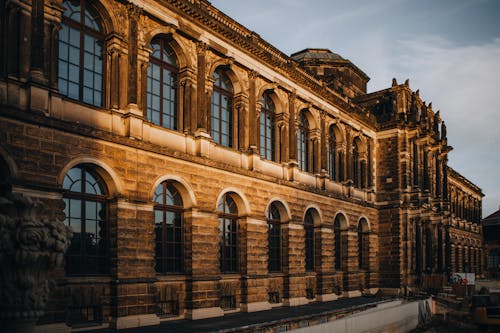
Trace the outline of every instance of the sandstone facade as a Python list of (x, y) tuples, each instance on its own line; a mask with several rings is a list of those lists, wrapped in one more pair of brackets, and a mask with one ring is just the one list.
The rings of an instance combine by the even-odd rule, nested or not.
[[(482, 191), (447, 165), (448, 144), (443, 120), (406, 82), (375, 93), (366, 93), (367, 75), (349, 61), (325, 49), (306, 49), (289, 57), (203, 0), (131, 1), (6, 0), (0, 13), (0, 163), (3, 181), (11, 184), (14, 191), (34, 198), (65, 200), (66, 225), (72, 226), (75, 237), (66, 258), (66, 268), (52, 276), (57, 282), (41, 324), (59, 323), (74, 327), (94, 321), (120, 328), (154, 324), (169, 317), (196, 319), (221, 315), (233, 311), (255, 311), (376, 292), (379, 288), (396, 291), (417, 287), (422, 276), (469, 269), (481, 274), (483, 265), (480, 227)], [(279, 230), (270, 245), (271, 228)], [(270, 257), (280, 265), (270, 267)]]

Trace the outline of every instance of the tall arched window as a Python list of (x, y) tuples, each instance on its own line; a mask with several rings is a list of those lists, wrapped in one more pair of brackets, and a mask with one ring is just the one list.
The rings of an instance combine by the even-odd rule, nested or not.
[(166, 181), (158, 185), (154, 193), (154, 211), (155, 233), (156, 237), (155, 244), (155, 270), (159, 273), (182, 273), (184, 270), (184, 241), (183, 220), (182, 216), (183, 206), (181, 195), (171, 182)]
[(157, 38), (152, 41), (150, 46), (152, 50), (150, 57), (150, 62), (147, 73), (147, 119), (153, 123), (160, 126), (171, 129), (178, 129), (177, 102), (177, 77), (178, 67), (175, 54), (168, 44), (168, 41), (163, 38)]
[(86, 5), (90, 2), (82, 0), (64, 0), (62, 5), (65, 9), (59, 34), (58, 82), (58, 86), (61, 94), (73, 99), (95, 106), (102, 106), (103, 98), (103, 47), (104, 35), (97, 15)]
[(343, 181), (343, 155), (341, 143), (341, 135), (336, 130), (335, 126), (333, 125), (329, 127), (328, 150), (328, 167), (329, 175), (330, 179), (337, 181)]
[(260, 155), (266, 159), (271, 160), (276, 160), (275, 145), (275, 115), (276, 111), (274, 103), (271, 97), (271, 91), (267, 91), (262, 95), (261, 100), (262, 106), (260, 116)]
[(299, 115), (299, 120), (297, 136), (297, 150), (298, 164), (301, 170), (308, 171), (310, 167), (309, 164), (309, 123), (306, 116), (305, 111), (301, 111)]
[(352, 155), (353, 163), (352, 167), (353, 169), (353, 178), (354, 186), (356, 187), (360, 187), (359, 164), (359, 151), (358, 146), (356, 141), (355, 140), (353, 147)]
[(233, 93), (233, 88), (230, 80), (224, 71), (223, 66), (216, 69), (213, 75), (214, 83), (211, 104), (211, 135), (216, 143), (224, 146), (231, 147), (233, 143), (233, 109), (232, 105)]
[(218, 204), (219, 227), (220, 243), (220, 271), (223, 273), (234, 273), (238, 272), (238, 211), (236, 203), (230, 195), (226, 194), (221, 199)]
[(314, 219), (310, 208), (306, 213), (304, 220), (305, 240), (305, 259), (306, 271), (310, 271), (314, 270), (315, 266), (315, 259), (314, 261), (315, 253), (315, 248), (314, 225)]
[(368, 237), (367, 233), (369, 230), (367, 219), (363, 218), (359, 220), (358, 227), (358, 264), (360, 269), (368, 269)]
[(343, 267), (342, 263), (344, 259), (344, 247), (342, 234), (345, 228), (346, 223), (347, 223), (344, 215), (340, 213), (336, 215), (334, 222), (334, 228), (335, 260), (334, 265), (336, 270), (341, 270)]
[(363, 156), (364, 152), (364, 148), (362, 143), (360, 139), (357, 138), (353, 141), (352, 160), (353, 178), (354, 186), (360, 188), (366, 188), (366, 161)]
[(267, 219), (268, 229), (268, 237), (269, 255), (268, 268), (269, 272), (280, 272), (281, 270), (281, 230), (281, 218), (279, 210), (276, 204), (274, 202), (269, 208)]
[(108, 273), (108, 214), (107, 199), (108, 191), (102, 178), (90, 167), (85, 165), (75, 167), (68, 171), (63, 182), (63, 195), (65, 203), (65, 224), (71, 228), (73, 232), (72, 240), (66, 254), (66, 262), (65, 267), (67, 275), (100, 275)]

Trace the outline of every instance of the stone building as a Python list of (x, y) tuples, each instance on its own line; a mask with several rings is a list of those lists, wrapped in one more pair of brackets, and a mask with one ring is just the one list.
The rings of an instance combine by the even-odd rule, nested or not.
[(63, 268), (52, 274), (56, 282), (40, 324), (74, 328), (94, 322), (120, 328), (154, 324), (171, 317), (195, 319), (216, 316), (235, 311), (249, 312), (384, 291), (398, 292), (418, 288), (421, 276), (468, 269), (481, 273), (483, 265), (480, 225), (482, 191), (446, 164), (450, 150), (442, 117), (405, 82), (374, 93), (367, 93), (368, 76), (352, 63), (327, 49), (307, 49), (288, 56), (203, 0), (5, 0), (0, 11), (0, 154), (1, 182), (11, 184), (13, 192), (47, 201), (64, 200), (65, 224), (74, 231)]
[(487, 264), (486, 266), (488, 277), (498, 279), (500, 278), (500, 207), (497, 211), (491, 214), (482, 220), (482, 231), (484, 246), (485, 253), (487, 257)]

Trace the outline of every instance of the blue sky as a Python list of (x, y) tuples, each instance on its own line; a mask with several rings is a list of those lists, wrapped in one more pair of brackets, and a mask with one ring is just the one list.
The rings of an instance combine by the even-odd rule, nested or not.
[(327, 48), (350, 60), (366, 73), (371, 79), (368, 85), (369, 92), (389, 87), (393, 76), (401, 83), (409, 77), (412, 90), (420, 89), (420, 95), (425, 101), (433, 103), (433, 110), (440, 110), (448, 130), (448, 143), (455, 148), (449, 155), (449, 165), (479, 186), (486, 196), (483, 200), (483, 216), (487, 216), (498, 209), (500, 204), (500, 105), (497, 101), (500, 93), (500, 0), (356, 0), (352, 1), (322, 0), (210, 0), (214, 6), (256, 33), (282, 51), (288, 54), (310, 47)]

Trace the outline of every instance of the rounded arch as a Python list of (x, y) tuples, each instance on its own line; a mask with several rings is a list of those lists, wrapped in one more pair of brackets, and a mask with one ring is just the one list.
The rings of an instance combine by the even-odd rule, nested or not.
[(285, 201), (280, 198), (274, 197), (269, 200), (265, 210), (265, 215), (267, 218), (269, 211), (269, 210), (272, 204), (276, 204), (276, 206), (278, 209), (280, 214), (281, 222), (287, 222), (291, 220), (291, 212), (289, 207), (286, 201)]
[(364, 138), (360, 135), (358, 135), (353, 138), (353, 148), (356, 148), (358, 152), (358, 153), (363, 154), (361, 153), (366, 153), (366, 144)]
[(86, 2), (87, 6), (88, 5), (98, 14), (101, 21), (100, 22), (102, 26), (104, 35), (108, 35), (115, 31), (117, 31), (119, 26), (120, 27), (124, 25), (119, 23), (119, 19), (115, 16), (116, 8), (115, 9), (116, 4), (109, 0), (100, 0), (96, 1)]
[(82, 164), (86, 164), (95, 166), (95, 171), (102, 177), (105, 182), (109, 192), (109, 196), (115, 196), (123, 193), (123, 186), (120, 179), (116, 173), (112, 168), (102, 161), (98, 159), (91, 157), (79, 157), (72, 160), (63, 167), (59, 174), (57, 178), (57, 184), (61, 187), (63, 183), (64, 178), (68, 171), (74, 167)]
[(300, 110), (297, 114), (297, 120), (299, 120), (301, 115), (305, 116), (305, 117), (307, 120), (309, 126), (309, 130), (317, 129), (318, 127), (318, 125), (316, 119), (312, 113), (309, 107), (303, 107), (298, 110)]
[(197, 205), (196, 198), (191, 186), (181, 177), (174, 175), (164, 175), (157, 178), (153, 184), (153, 186), (149, 194), (149, 198), (153, 198), (155, 190), (159, 185), (165, 181), (172, 181), (173, 185), (181, 195), (185, 210), (191, 208)]
[(3, 172), (8, 172), (8, 178), (11, 179), (16, 178), (18, 173), (18, 168), (16, 163), (2, 146), (0, 146), (0, 171)]
[(219, 59), (212, 64), (208, 70), (208, 77), (212, 79), (216, 70), (220, 67), (224, 68), (224, 72), (228, 77), (233, 87), (233, 94), (235, 95), (243, 92), (242, 82), (243, 82), (238, 73), (233, 67), (232, 60), (230, 59)]
[(345, 212), (343, 211), (339, 211), (335, 214), (333, 223), (335, 227), (336, 222), (337, 223), (341, 231), (350, 229), (349, 228), (349, 221)]
[(322, 217), (321, 211), (317, 206), (313, 204), (309, 204), (304, 210), (304, 215), (303, 213), (302, 221), (304, 221), (306, 217), (306, 214), (310, 211), (313, 218), (314, 225), (316, 226), (321, 225)]
[(217, 210), (218, 205), (221, 200), (222, 200), (223, 196), (227, 194), (231, 196), (231, 197), (235, 202), (237, 206), (238, 210), (238, 216), (246, 216), (250, 214), (251, 213), (250, 206), (250, 205), (246, 197), (239, 189), (233, 188), (226, 188), (221, 191), (217, 197), (217, 199), (215, 205), (215, 210)]
[(360, 230), (364, 233), (368, 233), (371, 232), (371, 228), (370, 223), (367, 217), (363, 216), (362, 216), (358, 219), (357, 226), (358, 230)]
[(176, 58), (178, 62), (178, 68), (181, 69), (187, 67), (192, 67), (193, 65), (191, 62), (190, 58), (186, 55), (185, 51), (187, 47), (174, 32), (175, 31), (172, 27), (166, 26), (162, 26), (154, 29), (147, 33), (145, 37), (145, 46), (149, 48), (149, 46), (154, 39), (158, 38), (162, 38), (166, 40), (169, 46), (175, 54)]
[(269, 95), (275, 106), (275, 110), (276, 114), (281, 113), (285, 110), (284, 104), (278, 95), (275, 91), (275, 85), (271, 84), (265, 84), (259, 91), (256, 97), (257, 102), (258, 100), (259, 102), (261, 98), (266, 92), (270, 94)]
[(343, 130), (337, 123), (331, 122), (330, 122), (327, 128), (328, 128), (328, 134), (330, 137), (330, 133), (333, 132), (335, 136), (335, 140), (336, 144), (343, 144), (345, 141), (345, 135)]

